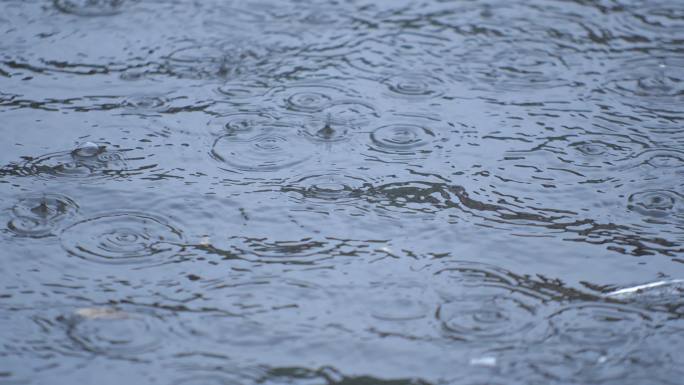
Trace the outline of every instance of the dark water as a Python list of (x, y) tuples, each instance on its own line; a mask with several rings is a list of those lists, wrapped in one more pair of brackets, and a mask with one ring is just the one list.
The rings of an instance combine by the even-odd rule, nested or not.
[(684, 1), (586, 0), (378, 1), (2, 0), (0, 16), (0, 384), (342, 384), (346, 385), (461, 384), (680, 384), (684, 375), (684, 23)]

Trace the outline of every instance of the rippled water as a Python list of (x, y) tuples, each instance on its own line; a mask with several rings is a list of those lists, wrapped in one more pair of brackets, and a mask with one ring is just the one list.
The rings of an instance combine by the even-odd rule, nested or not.
[(524, 384), (679, 384), (684, 373), (684, 73), (684, 3), (676, 0), (427, 0), (345, 1), (307, 0), (213, 1), (165, 0), (0, 0), (0, 243), (0, 384), (362, 384)]

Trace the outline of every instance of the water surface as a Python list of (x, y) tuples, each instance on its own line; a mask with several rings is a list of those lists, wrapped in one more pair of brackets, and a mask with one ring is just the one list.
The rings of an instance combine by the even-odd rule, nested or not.
[(0, 384), (393, 384), (479, 384), (679, 384), (684, 373), (684, 163), (684, 4), (676, 0), (386, 1), (264, 0), (260, 1), (118, 0), (0, 0), (0, 278)]

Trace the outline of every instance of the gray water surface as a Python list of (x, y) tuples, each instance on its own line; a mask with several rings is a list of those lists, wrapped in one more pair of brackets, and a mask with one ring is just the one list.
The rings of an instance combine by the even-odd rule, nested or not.
[(684, 28), (684, 2), (673, 0), (383, 0), (249, 0), (0, 0), (0, 384), (304, 384), (309, 385), (680, 384), (684, 375)]

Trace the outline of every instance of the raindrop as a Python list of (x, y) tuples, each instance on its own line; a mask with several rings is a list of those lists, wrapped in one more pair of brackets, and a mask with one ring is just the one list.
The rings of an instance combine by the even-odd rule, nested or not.
[(521, 341), (524, 334), (535, 326), (538, 321), (533, 307), (523, 297), (507, 291), (497, 292), (491, 289), (492, 294), (484, 294), (489, 290), (478, 290), (470, 294), (465, 294), (454, 298), (454, 300), (441, 304), (437, 312), (437, 316), (447, 337), (462, 340), (475, 342), (512, 340)]
[(588, 156), (596, 156), (604, 154), (608, 151), (608, 146), (602, 142), (596, 141), (586, 141), (582, 142), (577, 142), (569, 145), (574, 148), (581, 153)]
[(603, 89), (607, 90), (634, 102), (645, 104), (654, 107), (665, 107), (670, 108), (680, 105), (684, 94), (684, 62), (674, 58), (646, 58), (644, 59), (634, 59), (624, 62), (612, 76), (613, 80), (604, 85)]
[(603, 355), (612, 357), (618, 354), (622, 354), (631, 348), (639, 345), (646, 333), (650, 320), (646, 315), (632, 309), (612, 304), (586, 303), (569, 305), (548, 316), (549, 330), (549, 338), (562, 343), (569, 344), (566, 351), (571, 353), (573, 349), (585, 351), (596, 351)]
[(333, 118), (329, 113), (327, 119), (313, 119), (309, 120), (304, 123), (301, 132), (308, 138), (320, 142), (336, 142), (345, 140), (349, 138), (353, 128), (345, 121)]
[(628, 208), (643, 215), (658, 217), (662, 217), (668, 215), (674, 209), (678, 202), (679, 198), (675, 193), (665, 190), (650, 190), (632, 194), (629, 198)]
[(272, 115), (266, 112), (260, 111), (245, 111), (220, 115), (209, 122), (209, 126), (213, 128), (214, 134), (221, 136), (228, 135), (233, 137), (246, 138), (254, 137), (260, 133), (267, 132), (274, 129), (276, 118)]
[(12, 208), (12, 213), (13, 217), (8, 223), (8, 228), (17, 235), (36, 238), (53, 235), (59, 224), (75, 214), (78, 210), (78, 205), (68, 197), (57, 194), (48, 193), (46, 194), (33, 194), (23, 198)]
[(96, 262), (114, 264), (163, 263), (179, 253), (182, 249), (184, 241), (181, 231), (175, 228), (162, 219), (149, 214), (134, 212), (116, 212), (97, 216), (75, 223), (64, 230), (61, 235), (63, 247), (73, 256)]
[(541, 304), (536, 295), (526, 289), (516, 286), (516, 282), (511, 278), (507, 277), (509, 273), (502, 269), (479, 263), (461, 261), (463, 262), (452, 262), (434, 274), (448, 281), (442, 295), (446, 301), (439, 306), (436, 315), (446, 336), (454, 339), (475, 342), (505, 341), (513, 343), (526, 341), (531, 331), (539, 321), (539, 312)]
[(214, 142), (211, 152), (212, 157), (219, 162), (228, 166), (227, 170), (256, 171), (275, 171), (291, 167), (303, 162), (312, 156), (314, 149), (311, 144), (302, 137), (280, 134), (278, 127), (273, 127), (273, 132), (267, 132), (248, 139), (239, 139), (229, 135), (220, 137)]
[(293, 93), (287, 100), (289, 108), (294, 111), (307, 112), (318, 112), (325, 108), (331, 103), (332, 99), (327, 95), (323, 93), (312, 91)]
[(397, 96), (412, 98), (435, 98), (444, 94), (444, 82), (440, 79), (431, 75), (409, 73), (405, 73), (385, 79), (383, 82), (394, 95)]
[(405, 123), (396, 123), (383, 126), (377, 128), (371, 132), (370, 137), (371, 141), (368, 147), (369, 151), (366, 154), (371, 157), (375, 156), (379, 153), (389, 155), (389, 158), (400, 160), (416, 157), (424, 157), (437, 150), (443, 147), (439, 144), (442, 140), (441, 135), (433, 129), (433, 124), (419, 122), (408, 121)]
[(333, 203), (338, 204), (355, 200), (362, 196), (370, 185), (363, 177), (350, 175), (341, 170), (329, 170), (331, 171), (314, 172), (307, 175), (294, 178), (284, 186), (282, 187), (282, 191), (297, 194), (295, 198), (320, 203)]
[(348, 102), (351, 99), (359, 96), (355, 93), (340, 86), (324, 84), (317, 84), (295, 84), (287, 86), (276, 87), (269, 92), (269, 99), (274, 99), (277, 104), (290, 111), (304, 113), (315, 113), (320, 112), (338, 103)]
[(17, 235), (25, 237), (39, 238), (51, 235), (54, 230), (52, 222), (33, 217), (17, 216), (10, 220), (7, 225), (8, 229)]

